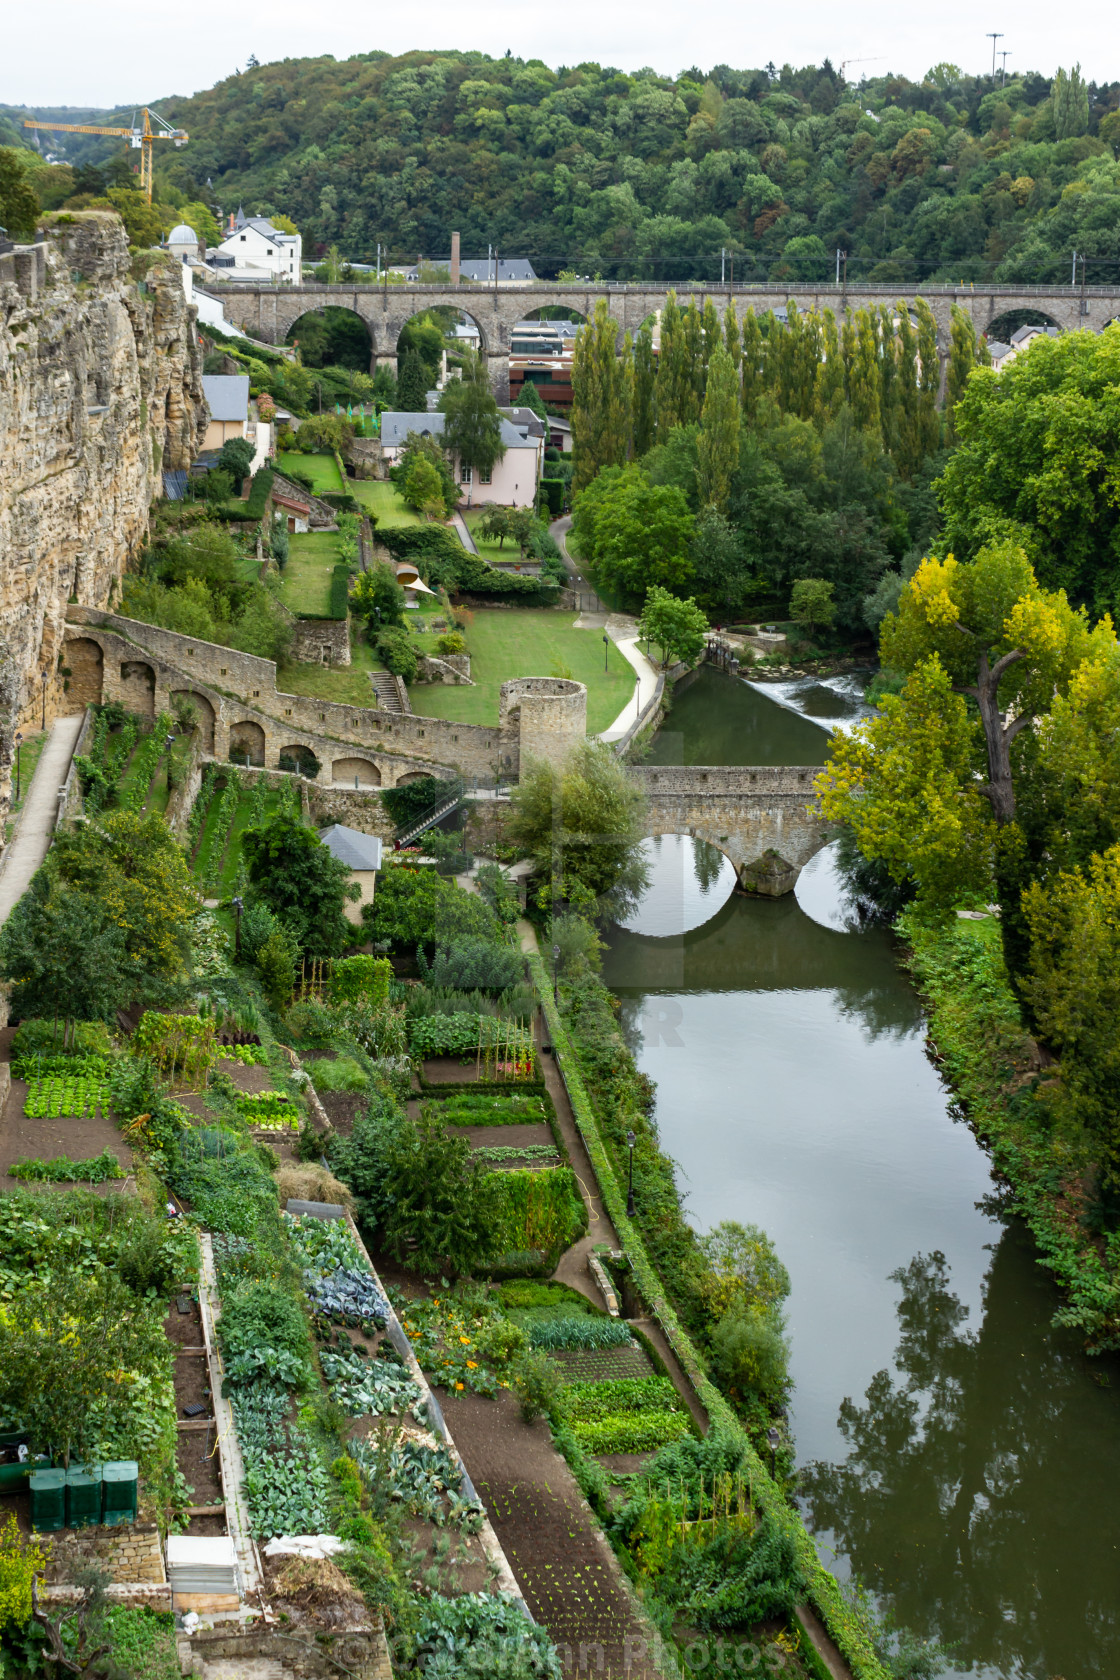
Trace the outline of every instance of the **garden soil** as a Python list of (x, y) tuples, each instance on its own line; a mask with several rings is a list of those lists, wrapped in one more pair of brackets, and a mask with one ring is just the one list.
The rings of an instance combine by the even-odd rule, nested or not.
[(440, 1391), (440, 1400), (453, 1436), (532, 1613), (565, 1655), (572, 1653), (565, 1672), (584, 1672), (579, 1656), (582, 1645), (586, 1671), (610, 1680), (658, 1680), (658, 1671), (645, 1653), (649, 1631), (639, 1619), (619, 1564), (587, 1506), (567, 1465), (553, 1447), (546, 1422), (525, 1425), (513, 1396), (504, 1391), (496, 1402), (468, 1394), (452, 1396)]
[[(114, 1120), (107, 1115), (90, 1118), (64, 1117), (31, 1119), (23, 1111), (28, 1089), (25, 1081), (13, 1078), (0, 1121), (0, 1191), (21, 1188), (21, 1181), (11, 1177), (7, 1169), (22, 1159), (51, 1159), (65, 1154), (74, 1159), (91, 1159), (107, 1148), (114, 1154), (126, 1173), (132, 1169), (132, 1151), (122, 1138)], [(113, 1193), (127, 1182), (122, 1179), (94, 1187), (104, 1193)], [(56, 1185), (35, 1185), (30, 1188), (66, 1190), (74, 1188), (74, 1184), (65, 1183)]]

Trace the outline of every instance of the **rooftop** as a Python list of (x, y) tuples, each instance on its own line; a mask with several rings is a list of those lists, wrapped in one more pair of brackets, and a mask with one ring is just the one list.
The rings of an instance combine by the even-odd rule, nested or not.
[[(399, 447), (405, 443), (410, 431), (423, 436), (441, 436), (445, 418), (440, 412), (398, 412), (384, 411), (381, 417), (381, 439), (384, 447)], [(534, 435), (527, 422), (531, 419), (536, 428), (540, 423), (530, 411), (520, 410), (517, 414), (527, 416), (513, 420), (501, 418), (501, 441), (508, 448), (519, 448), (534, 443)]]
[[(478, 283), (494, 282), (495, 277), (495, 267), (494, 258), (460, 258), (460, 280)], [(538, 279), (528, 258), (504, 258), (498, 257), (497, 281), (532, 281)], [(424, 259), (424, 269), (450, 269), (451, 259), (449, 255)], [(410, 279), (416, 278), (419, 272), (420, 264), (405, 268), (402, 272)]]
[(250, 380), (248, 375), (203, 375), (202, 381), (205, 398), (213, 420), (230, 422), (245, 421), (248, 416), (249, 388)]
[(382, 842), (379, 838), (340, 824), (336, 824), (320, 832), (320, 839), (334, 857), (353, 871), (376, 871), (382, 867)]

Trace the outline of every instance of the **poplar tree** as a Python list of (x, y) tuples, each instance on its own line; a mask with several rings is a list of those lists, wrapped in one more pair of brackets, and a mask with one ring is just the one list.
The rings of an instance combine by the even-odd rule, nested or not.
[(713, 300), (709, 297), (705, 303), (702, 318), (703, 350), (703, 388), (706, 392), (706, 382), (712, 356), (716, 348), (721, 347), (723, 340), (721, 322)]
[(870, 311), (861, 309), (856, 314), (854, 322), (845, 322), (845, 337), (847, 353), (847, 398), (856, 426), (881, 440), (880, 376), (874, 319)]
[(770, 394), (782, 412), (787, 412), (792, 408), (794, 383), (794, 365), (796, 358), (796, 345), (800, 332), (800, 314), (795, 303), (791, 301), (788, 305), (786, 322), (783, 326), (772, 316), (768, 342), (767, 370)]
[(688, 382), (687, 353), (684, 324), (674, 291), (670, 291), (661, 318), (660, 345), (657, 366), (655, 397), (657, 425), (656, 432), (657, 440), (662, 443), (674, 427), (685, 424), (690, 417), (682, 409), (682, 389)]
[(726, 350), (717, 345), (709, 364), (707, 388), (697, 440), (697, 484), (701, 506), (711, 506), (722, 512), (726, 510), (732, 478), (739, 461), (741, 418), (738, 375)]
[(572, 490), (577, 493), (589, 484), (604, 467), (624, 464), (630, 450), (633, 377), (628, 334), (625, 339), (621, 358), (617, 350), (617, 326), (605, 298), (598, 300), (592, 319), (577, 332), (573, 353), (571, 425), (575, 458)]
[(835, 315), (832, 310), (825, 310), (821, 319), (820, 356), (816, 371), (814, 398), (814, 418), (822, 428), (836, 417), (844, 401), (845, 384), (844, 365)]
[(940, 445), (940, 421), (937, 407), (940, 384), (940, 360), (938, 352), (936, 320), (928, 303), (920, 297), (915, 303), (918, 322), (919, 398), (919, 432), (923, 457), (935, 453)]
[(814, 414), (816, 385), (823, 349), (820, 317), (814, 310), (800, 317), (798, 331), (792, 346), (792, 360), (790, 382), (791, 406), (794, 413), (803, 420), (810, 420)]
[(893, 452), (897, 433), (897, 383), (898, 377), (896, 335), (892, 308), (882, 304), (877, 311), (878, 360), (880, 383), (880, 410), (882, 445), (886, 451)]
[(947, 379), (945, 411), (946, 415), (946, 441), (953, 442), (956, 436), (955, 413), (957, 405), (963, 396), (970, 375), (979, 362), (974, 324), (968, 314), (954, 303), (951, 311), (950, 352)]
[(741, 395), (745, 422), (748, 427), (753, 427), (756, 415), (758, 402), (765, 388), (766, 376), (766, 350), (758, 319), (753, 309), (748, 309), (744, 315), (742, 325)]
[(900, 474), (904, 479), (911, 479), (920, 466), (923, 455), (920, 415), (920, 397), (917, 346), (918, 340), (906, 304), (900, 300), (897, 306), (898, 316), (894, 413), (894, 460)]
[(733, 305), (729, 304), (724, 315), (724, 331), (725, 347), (736, 369), (741, 368), (742, 358), (742, 342), (739, 321)]
[(634, 345), (633, 358), (633, 444), (635, 457), (641, 458), (656, 442), (656, 387), (657, 361), (654, 354), (651, 322), (647, 321), (642, 324)]
[(704, 336), (701, 316), (693, 297), (683, 315), (687, 366), (687, 380), (682, 386), (682, 408), (684, 424), (692, 424), (698, 420), (703, 399), (704, 379)]

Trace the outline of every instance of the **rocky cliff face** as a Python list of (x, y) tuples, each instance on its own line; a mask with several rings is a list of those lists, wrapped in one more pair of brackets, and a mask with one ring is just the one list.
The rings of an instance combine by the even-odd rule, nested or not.
[(85, 212), (48, 217), (41, 243), (0, 257), (0, 823), (7, 808), (11, 738), (17, 728), (39, 727), (45, 671), (47, 718), (68, 708), (59, 656), (66, 605), (72, 599), (96, 608), (108, 605), (121, 574), (146, 537), (150, 504), (161, 491), (161, 470), (188, 466), (201, 444), (206, 418), (194, 317), (173, 264), (156, 257), (140, 282), (133, 276), (124, 228), (112, 212)]

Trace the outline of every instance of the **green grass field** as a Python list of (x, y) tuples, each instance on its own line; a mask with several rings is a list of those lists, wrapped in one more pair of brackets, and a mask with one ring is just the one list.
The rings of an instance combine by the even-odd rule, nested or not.
[(476, 528), (486, 513), (484, 508), (463, 509), (464, 520), (470, 531), (480, 555), (493, 562), (515, 563), (519, 557), (519, 546), (515, 540), (507, 537), (502, 547), (498, 539), (482, 537)]
[[(253, 808), (251, 794), (243, 793), (239, 799), (231, 824), (220, 832), (218, 828), (220, 794), (216, 794), (212, 800), (192, 864), (192, 870), (197, 880), (204, 882), (208, 879), (215, 852), (221, 857), (220, 883), (214, 896), (227, 897), (234, 889), (240, 852), (240, 836), (249, 823)], [(264, 799), (264, 818), (271, 816), (280, 808), (281, 796), (279, 792), (269, 792)]]
[(610, 725), (632, 698), (636, 674), (610, 642), (605, 673), (601, 632), (574, 629), (576, 615), (545, 609), (478, 609), (466, 633), (476, 687), (413, 685), (410, 689), (411, 704), (415, 713), (464, 723), (497, 725), (500, 683), (513, 677), (567, 675), (588, 685), (587, 734), (596, 734)]
[(286, 468), (297, 468), (311, 476), (314, 493), (319, 494), (328, 491), (340, 492), (345, 488), (333, 455), (308, 454), (289, 451), (278, 454), (275, 466), (282, 475)]
[(417, 526), (426, 522), (405, 504), (399, 494), (395, 485), (388, 481), (368, 480), (351, 480), (347, 487), (356, 500), (363, 506), (382, 528), (398, 526)]
[(329, 609), (331, 580), (334, 567), (339, 560), (337, 532), (318, 532), (291, 535), (289, 557), (283, 569), (280, 595), (285, 604), (294, 613), (325, 614)]

